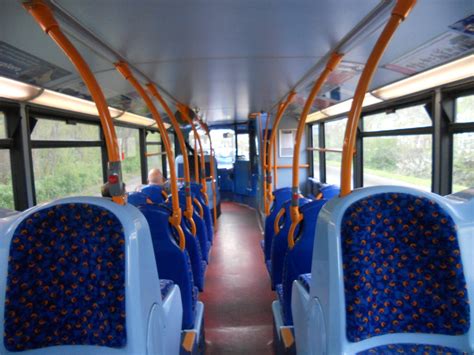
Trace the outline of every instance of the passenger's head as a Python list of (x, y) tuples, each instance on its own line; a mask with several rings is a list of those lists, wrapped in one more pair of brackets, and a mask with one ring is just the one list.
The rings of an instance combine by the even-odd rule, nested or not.
[(164, 180), (162, 172), (158, 169), (151, 169), (148, 174), (148, 183), (152, 185), (162, 185), (164, 184)]

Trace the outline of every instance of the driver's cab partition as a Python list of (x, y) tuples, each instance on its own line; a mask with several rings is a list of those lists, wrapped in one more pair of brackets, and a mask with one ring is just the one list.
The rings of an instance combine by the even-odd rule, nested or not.
[(248, 121), (247, 123), (213, 126), (210, 133), (216, 148), (215, 152), (218, 176), (218, 185), (221, 199), (225, 201), (233, 201), (251, 206), (257, 208), (258, 204), (257, 199), (259, 187), (258, 177), (259, 175), (259, 156), (257, 120), (253, 119)]

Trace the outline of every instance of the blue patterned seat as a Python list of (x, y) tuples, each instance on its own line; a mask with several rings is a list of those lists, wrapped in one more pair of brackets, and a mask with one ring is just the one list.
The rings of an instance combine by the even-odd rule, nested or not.
[(124, 234), (122, 225), (115, 215), (102, 207), (83, 203), (57, 204), (37, 211), (23, 219), (14, 232), (10, 245), (7, 286), (5, 303), (4, 346), (8, 351), (21, 351), (59, 345), (93, 345), (120, 348), (127, 343), (125, 296), (125, 257)]
[[(204, 219), (200, 217), (199, 213), (197, 211), (197, 206), (194, 207), (193, 219), (196, 225), (196, 235), (198, 239), (200, 247), (201, 255), (202, 259), (208, 262), (209, 260), (210, 245), (206, 223)], [(184, 190), (180, 190), (179, 193), (180, 204), (182, 209), (184, 210), (186, 205), (186, 199)]]
[(293, 248), (288, 250), (284, 258), (282, 278), (282, 286), (283, 294), (281, 306), (283, 314), (283, 320), (285, 325), (292, 325), (293, 321), (291, 309), (292, 287), (293, 282), (297, 279), (299, 275), (311, 272), (313, 248), (315, 236), (316, 224), (319, 213), (321, 209), (327, 200), (314, 200), (303, 205), (300, 210), (303, 215), (303, 219), (300, 224), (299, 233), (295, 233), (295, 244)]
[(344, 213), (341, 228), (341, 234), (346, 306), (347, 338), (351, 341), (355, 342), (375, 336), (391, 333), (430, 333), (450, 335), (459, 335), (467, 332), (470, 325), (470, 312), (465, 280), (457, 237), (456, 227), (452, 219), (436, 202), (424, 197), (398, 193), (381, 193), (360, 200), (352, 204)]
[[(204, 212), (204, 219), (207, 230), (207, 235), (208, 239), (211, 244), (213, 243), (213, 238), (214, 234), (213, 229), (213, 219), (211, 213), (211, 211), (209, 207), (205, 202), (203, 193), (201, 192), (202, 186), (201, 184), (198, 184), (192, 181), (191, 186), (191, 192), (194, 198), (195, 197), (196, 197), (203, 208)], [(194, 207), (197, 208), (197, 206)]]
[(172, 280), (180, 288), (183, 311), (183, 320), (182, 325), (183, 329), (191, 329), (194, 325), (194, 312), (197, 300), (197, 291), (194, 286), (193, 272), (191, 262), (187, 250), (182, 251), (177, 244), (175, 233), (171, 228), (169, 222), (171, 211), (165, 204), (159, 205), (142, 205), (138, 207), (148, 222), (150, 229), (157, 266), (160, 278)]
[(263, 243), (264, 251), (264, 260), (271, 260), (271, 252), (272, 242), (274, 234), (274, 221), (284, 202), (291, 199), (291, 188), (286, 187), (284, 188), (276, 189), (273, 193), (274, 199), (273, 203), (271, 207), (270, 214), (265, 218), (264, 239)]
[(467, 353), (460, 351), (456, 349), (447, 347), (431, 345), (413, 344), (391, 344), (389, 345), (385, 345), (374, 348), (357, 353), (357, 355), (362, 355), (383, 354), (387, 355), (394, 354), (394, 355), (401, 354), (429, 355), (467, 355)]
[[(272, 289), (276, 285), (282, 283), (283, 277), (283, 272), (284, 262), (288, 249), (288, 235), (291, 224), (290, 212), (290, 201), (286, 201), (281, 207), (285, 209), (285, 213), (281, 219), (283, 225), (279, 232), (273, 238), (271, 254), (271, 271)], [(311, 200), (304, 198), (300, 198), (299, 202), (300, 208), (311, 201)], [(295, 236), (299, 234), (301, 225), (297, 225), (295, 232)]]
[(336, 197), (327, 202), (318, 217), (313, 253), (310, 287), (305, 287), (306, 276), (300, 277), (300, 281), (293, 284), (292, 303), (296, 348), (299, 353), (312, 353), (317, 352), (354, 354), (358, 353), (397, 354), (401, 352), (431, 354), (473, 352), (474, 331), (471, 326), (471, 306), (468, 296), (473, 289), (472, 279), (474, 264), (467, 261), (472, 259), (474, 242), (472, 238), (472, 214), (474, 199), (472, 194), (445, 197), (407, 187), (378, 186), (354, 190), (345, 197)]

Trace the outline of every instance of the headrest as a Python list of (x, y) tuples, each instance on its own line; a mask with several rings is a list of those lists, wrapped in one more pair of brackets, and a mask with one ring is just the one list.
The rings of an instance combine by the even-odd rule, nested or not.
[(147, 185), (142, 188), (141, 192), (147, 195), (152, 202), (155, 203), (160, 203), (164, 202), (165, 198), (164, 199), (163, 192), (164, 190), (162, 186), (158, 185)]
[(151, 204), (152, 202), (148, 195), (142, 192), (132, 192), (128, 194), (128, 202), (133, 205), (136, 206)]

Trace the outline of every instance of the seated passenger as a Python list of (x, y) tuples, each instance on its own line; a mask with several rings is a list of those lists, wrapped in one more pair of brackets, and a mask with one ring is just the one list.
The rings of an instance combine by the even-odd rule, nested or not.
[(161, 170), (157, 169), (151, 169), (148, 174), (148, 185), (142, 186), (141, 191), (147, 195), (151, 199), (153, 203), (161, 203), (165, 201), (167, 197), (169, 190), (169, 183), (165, 180)]

